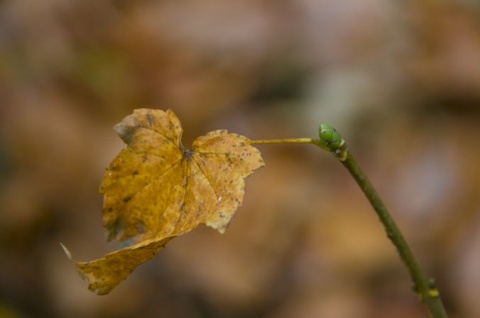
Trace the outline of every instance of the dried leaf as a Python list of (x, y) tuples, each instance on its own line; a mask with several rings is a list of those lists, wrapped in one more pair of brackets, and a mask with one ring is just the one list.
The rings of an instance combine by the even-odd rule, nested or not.
[[(248, 138), (222, 130), (213, 131), (196, 139), (193, 143), (191, 149), (186, 149), (181, 143), (182, 128), (176, 115), (170, 110), (137, 109), (120, 123), (115, 126), (115, 131), (127, 145), (112, 162), (106, 172), (99, 191), (104, 194), (103, 223), (109, 234), (109, 239), (133, 240), (136, 244), (108, 254), (103, 258), (89, 262), (76, 262), (77, 269), (89, 284), (89, 289), (99, 294), (106, 294), (127, 277), (136, 267), (155, 256), (170, 239), (188, 232), (203, 223), (223, 233), (243, 200), (244, 188), (244, 178), (264, 164), (258, 150), (251, 146)], [(69, 252), (64, 248), (69, 257)]]

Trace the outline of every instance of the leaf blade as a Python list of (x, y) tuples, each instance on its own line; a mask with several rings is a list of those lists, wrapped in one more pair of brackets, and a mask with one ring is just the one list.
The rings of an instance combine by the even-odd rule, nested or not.
[[(108, 167), (99, 189), (104, 196), (103, 223), (109, 235), (108, 239), (133, 240), (134, 244), (106, 255), (99, 259), (88, 262), (75, 262), (78, 271), (89, 284), (89, 289), (99, 294), (107, 294), (130, 274), (136, 267), (154, 257), (172, 238), (186, 233), (203, 223), (223, 233), (243, 200), (245, 184), (244, 179), (264, 164), (259, 151), (251, 145), (248, 138), (222, 130), (213, 131), (197, 138), (193, 143), (191, 151), (181, 145), (182, 128), (176, 115), (171, 110), (137, 109), (115, 126), (115, 131), (127, 145), (117, 156)], [(67, 255), (71, 260), (68, 250), (64, 248)]]

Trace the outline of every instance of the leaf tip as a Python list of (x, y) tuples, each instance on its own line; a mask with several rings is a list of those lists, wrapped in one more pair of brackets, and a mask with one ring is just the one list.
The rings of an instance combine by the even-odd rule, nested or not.
[(113, 127), (114, 130), (121, 139), (126, 143), (130, 143), (130, 141), (135, 130), (132, 126), (128, 125), (124, 122), (120, 122)]
[(73, 260), (71, 253), (68, 249), (64, 244), (60, 242), (61, 243), (59, 243), (67, 257), (70, 261), (74, 261)]

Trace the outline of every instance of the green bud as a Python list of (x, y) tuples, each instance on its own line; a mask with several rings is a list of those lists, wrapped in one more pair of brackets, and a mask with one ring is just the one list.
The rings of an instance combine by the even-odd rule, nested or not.
[(320, 141), (331, 151), (335, 151), (344, 144), (344, 141), (340, 134), (336, 131), (336, 129), (331, 126), (327, 124), (321, 124), (319, 129), (319, 133)]

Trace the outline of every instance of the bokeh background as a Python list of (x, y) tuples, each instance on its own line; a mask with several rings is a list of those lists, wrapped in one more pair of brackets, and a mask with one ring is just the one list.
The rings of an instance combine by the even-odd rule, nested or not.
[(343, 167), (329, 154), (307, 145), (259, 146), (267, 165), (247, 179), (246, 200), (224, 236), (203, 226), (172, 242), (153, 260), (139, 268), (107, 297), (90, 293), (59, 246), (60, 241), (68, 246), (77, 260), (91, 260), (117, 248), (119, 243), (106, 243), (101, 221), (102, 197), (97, 193), (105, 168), (123, 146), (111, 127), (134, 109), (143, 107), (175, 110), (184, 125), (184, 145), (208, 131), (223, 128), (257, 139), (285, 137), (316, 137), (319, 122), (328, 122), (339, 129), (386, 201), (427, 273), (435, 277), (451, 317), (480, 318), (480, 59), (480, 5), (475, 1), (392, 1), (369, 0), (229, 1), (221, 0), (191, 1), (0, 0), (0, 317), (254, 317), (285, 318), (289, 317), (366, 318), (429, 317), (411, 290), (412, 283), (371, 208)]

